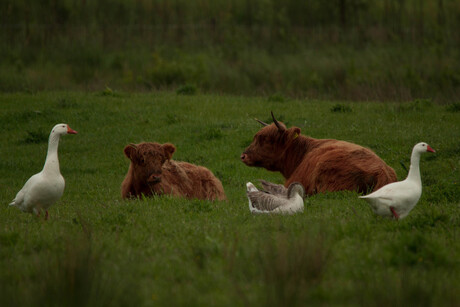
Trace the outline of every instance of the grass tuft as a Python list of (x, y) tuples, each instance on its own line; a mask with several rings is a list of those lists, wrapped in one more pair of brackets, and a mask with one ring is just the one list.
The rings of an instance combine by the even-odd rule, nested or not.
[(166, 114), (166, 123), (169, 125), (171, 125), (179, 123), (180, 121), (179, 117), (175, 114)]
[(446, 109), (448, 112), (457, 113), (455, 112), (460, 112), (460, 102), (455, 102), (457, 103), (454, 103), (447, 105)]
[(330, 110), (331, 112), (336, 113), (348, 113), (352, 112), (352, 110), (350, 106), (342, 104), (335, 104)]
[(411, 112), (409, 111), (422, 112), (426, 111), (429, 109), (433, 106), (433, 102), (429, 99), (415, 99), (415, 100), (408, 103), (401, 103), (399, 106), (399, 111), (404, 112)]
[(324, 238), (320, 235), (314, 238), (306, 235), (297, 238), (293, 238), (285, 234), (280, 234), (272, 240), (268, 239), (266, 243), (259, 250), (260, 265), (262, 271), (264, 290), (267, 299), (266, 304), (276, 306), (290, 306), (301, 305), (300, 303), (311, 290), (320, 283), (326, 268), (328, 256), (327, 248), (324, 245)]
[(267, 102), (277, 102), (282, 103), (286, 101), (286, 98), (280, 93), (277, 93), (270, 95), (267, 100), (269, 101)]
[(101, 97), (102, 96), (117, 97), (118, 97), (121, 95), (117, 93), (109, 87), (107, 85), (104, 90), (100, 92)]
[(48, 139), (49, 135), (45, 133), (41, 130), (37, 131), (27, 131), (27, 135), (24, 139), (23, 142), (27, 144), (35, 144), (44, 143), (48, 142)]
[(74, 108), (78, 107), (78, 104), (75, 99), (63, 98), (59, 98), (56, 104), (57, 108), (67, 109), (70, 108)]
[(194, 85), (190, 84), (186, 84), (186, 85), (181, 86), (176, 90), (176, 94), (181, 95), (195, 95), (198, 91), (197, 87)]
[(448, 265), (447, 258), (444, 253), (444, 249), (439, 246), (437, 242), (428, 238), (421, 233), (409, 234), (410, 233), (402, 235), (401, 239), (389, 245), (390, 259), (390, 265), (397, 267), (409, 267), (413, 266), (436, 267)]
[(208, 127), (204, 132), (200, 134), (199, 139), (202, 140), (206, 141), (215, 140), (221, 139), (224, 135), (224, 134), (221, 129), (220, 129), (216, 127)]
[(10, 232), (12, 233), (6, 233), (0, 234), (0, 246), (8, 247), (15, 246), (17, 242), (18, 242), (20, 238), (19, 233), (15, 232)]
[(211, 212), (213, 209), (212, 202), (208, 201), (192, 200), (185, 202), (182, 204), (184, 212), (187, 213), (200, 213)]

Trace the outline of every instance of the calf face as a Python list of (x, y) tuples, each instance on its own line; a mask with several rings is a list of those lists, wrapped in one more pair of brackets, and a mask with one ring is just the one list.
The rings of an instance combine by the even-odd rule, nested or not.
[(146, 182), (150, 184), (153, 184), (161, 182), (162, 168), (163, 164), (168, 160), (170, 160), (176, 148), (171, 144), (167, 143), (165, 144), (151, 143), (143, 143), (139, 144), (133, 144), (127, 145), (124, 149), (125, 155), (131, 160), (132, 164), (134, 181), (139, 183)]
[(252, 142), (245, 150), (240, 157), (243, 163), (250, 166), (262, 167), (272, 171), (278, 170), (277, 163), (283, 155), (285, 151), (292, 141), (300, 135), (300, 128), (294, 127), (287, 129), (285, 125), (277, 121), (273, 116), (274, 123), (270, 125), (258, 121), (265, 126), (255, 135)]

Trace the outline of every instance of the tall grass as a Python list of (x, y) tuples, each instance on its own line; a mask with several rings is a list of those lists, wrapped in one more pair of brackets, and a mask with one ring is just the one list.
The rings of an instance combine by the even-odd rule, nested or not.
[(320, 284), (327, 265), (327, 251), (321, 235), (317, 237), (312, 237), (312, 233), (296, 238), (284, 234), (274, 238), (274, 242), (269, 240), (260, 249), (260, 262), (263, 269), (263, 273), (264, 290), (266, 294), (266, 304), (275, 306), (286, 305), (290, 306), (301, 305), (305, 300)]
[(305, 97), (326, 99), (407, 101), (419, 98), (431, 99), (448, 103), (459, 99), (460, 75), (458, 20), (460, 8), (457, 2), (441, 0), (419, 1), (338, 1), (334, 2), (314, 1), (208, 1), (104, 1), (44, 1), (30, 4), (25, 1), (7, 1), (2, 2), (0, 37), (0, 91), (32, 91), (50, 89), (100, 90), (108, 86), (130, 90), (174, 89), (187, 84), (193, 84), (204, 91), (236, 94), (269, 95), (279, 92), (291, 97), (301, 98)]

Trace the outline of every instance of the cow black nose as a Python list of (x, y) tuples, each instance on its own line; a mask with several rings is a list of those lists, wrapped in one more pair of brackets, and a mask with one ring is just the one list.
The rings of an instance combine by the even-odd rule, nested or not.
[(240, 157), (243, 162), (247, 157), (247, 155), (243, 153)]
[(151, 183), (156, 183), (161, 182), (161, 175), (153, 174), (149, 177), (148, 182)]

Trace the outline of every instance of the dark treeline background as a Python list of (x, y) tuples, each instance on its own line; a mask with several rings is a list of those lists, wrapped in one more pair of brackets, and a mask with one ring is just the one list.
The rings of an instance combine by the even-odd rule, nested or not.
[(0, 91), (58, 89), (75, 89), (96, 90), (108, 87), (118, 90), (174, 89), (187, 83), (203, 91), (255, 95), (269, 95), (278, 94), (297, 97), (364, 100), (397, 100), (430, 99), (440, 102), (457, 101), (460, 97), (460, 0), (336, 0), (332, 1), (268, 0), (139, 0), (135, 1), (121, 0), (1, 0), (0, 9)]

